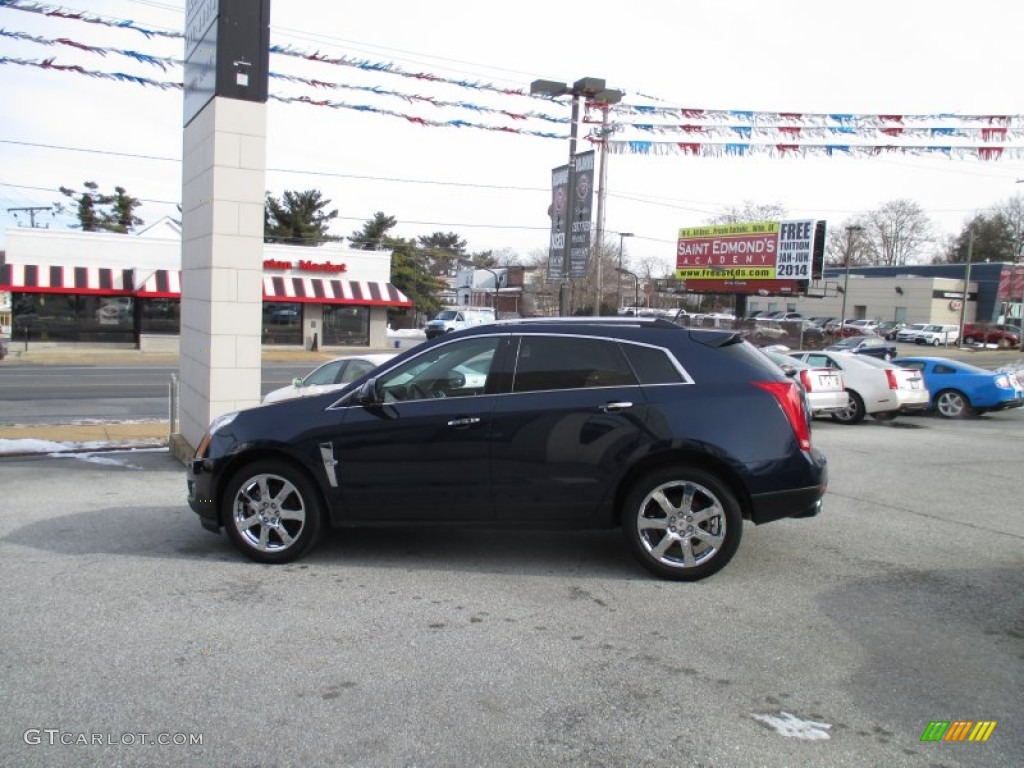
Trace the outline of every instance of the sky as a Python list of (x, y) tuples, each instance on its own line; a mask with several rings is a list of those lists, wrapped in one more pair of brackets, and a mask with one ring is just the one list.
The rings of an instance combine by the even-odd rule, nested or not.
[[(935, 226), (937, 242), (960, 231), (968, 220), (1024, 191), (1024, 148), (1024, 91), (1013, 83), (1024, 69), (1024, 2), (991, 0), (978, 9), (948, 0), (864, 0), (854, 3), (819, 0), (712, 0), (556, 3), (533, 0), (487, 7), (469, 0), (342, 2), (335, 0), (271, 0), (271, 45), (287, 46), (299, 56), (271, 55), (270, 94), (279, 98), (310, 97), (336, 106), (268, 100), (267, 191), (318, 189), (339, 213), (330, 232), (346, 237), (379, 211), (398, 219), (392, 235), (409, 238), (454, 231), (472, 252), (491, 250), (527, 259), (548, 249), (551, 170), (567, 162), (569, 101), (550, 102), (506, 91), (528, 93), (530, 81), (600, 78), (624, 96), (611, 117), (613, 150), (608, 155), (604, 230), (613, 247), (623, 243), (627, 265), (674, 264), (676, 232), (743, 204), (779, 205), (793, 218), (825, 219), (833, 228), (896, 199), (917, 202)], [(0, 131), (0, 249), (9, 228), (30, 225), (29, 213), (7, 210), (69, 202), (57, 189), (95, 181), (103, 192), (119, 185), (144, 202), (138, 212), (147, 224), (175, 214), (181, 191), (182, 91), (157, 85), (180, 82), (184, 41), (151, 33), (183, 30), (185, 0), (69, 0), (65, 3), (0, 2)], [(697, 157), (666, 149), (643, 154), (626, 142), (645, 139), (664, 149), (691, 138), (675, 131), (694, 122), (681, 109), (722, 112), (726, 132), (737, 115), (920, 115), (926, 125), (947, 125), (942, 115), (1015, 115), (1006, 142), (1019, 151), (992, 162), (956, 153), (826, 156), (820, 152)], [(63, 230), (76, 219), (41, 210), (35, 224)], [(82, 68), (89, 76), (37, 66), (45, 60)], [(43, 15), (28, 9), (85, 13), (87, 21)], [(577, 151), (586, 151), (594, 124), (581, 124)], [(128, 19), (151, 34), (112, 25)], [(328, 64), (303, 58), (314, 52), (336, 61)], [(76, 44), (105, 49), (103, 54), (80, 50)], [(639, 125), (663, 125), (654, 135)]]

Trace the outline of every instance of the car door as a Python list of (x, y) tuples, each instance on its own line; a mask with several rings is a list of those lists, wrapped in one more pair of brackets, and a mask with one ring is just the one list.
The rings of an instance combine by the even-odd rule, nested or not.
[(515, 352), (508, 393), (498, 398), (493, 417), (492, 448), (496, 519), (501, 522), (544, 521), (555, 525), (594, 517), (603, 503), (608, 504), (626, 460), (633, 455), (645, 438), (644, 426), (647, 413), (644, 395), (620, 346), (615, 340), (571, 335), (522, 334), (513, 344)]
[[(490, 439), (495, 398), (489, 374), (505, 335), (466, 338), (431, 348), (372, 380), (382, 401), (374, 405), (359, 405), (353, 392), (333, 408), (344, 409), (344, 419), (332, 443), (340, 501), (348, 519), (378, 522), (413, 521), (489, 521), (493, 516), (490, 485)], [(459, 371), (467, 365), (484, 376), (470, 388), (467, 375)]]

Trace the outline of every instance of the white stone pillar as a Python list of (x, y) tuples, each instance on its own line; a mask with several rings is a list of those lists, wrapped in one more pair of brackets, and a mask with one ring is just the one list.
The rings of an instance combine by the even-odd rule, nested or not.
[(189, 449), (196, 447), (212, 419), (225, 413), (259, 404), (261, 392), (262, 273), (267, 120), (265, 103), (215, 97), (184, 129), (181, 335), (180, 350), (180, 432)]

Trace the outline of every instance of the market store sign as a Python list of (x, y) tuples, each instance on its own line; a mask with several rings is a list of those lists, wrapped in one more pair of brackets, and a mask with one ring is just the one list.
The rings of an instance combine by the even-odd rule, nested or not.
[(338, 274), (347, 272), (347, 265), (343, 263), (323, 262), (315, 262), (301, 259), (296, 262), (274, 259), (264, 259), (263, 264), (263, 270), (293, 270), (303, 272)]

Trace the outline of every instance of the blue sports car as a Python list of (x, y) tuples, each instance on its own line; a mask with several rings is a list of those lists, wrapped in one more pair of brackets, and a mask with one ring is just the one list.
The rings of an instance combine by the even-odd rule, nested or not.
[(970, 364), (937, 357), (899, 357), (892, 361), (895, 365), (920, 371), (932, 398), (931, 405), (940, 416), (947, 418), (962, 418), (970, 415), (1024, 406), (1024, 384), (1015, 373), (990, 371)]

